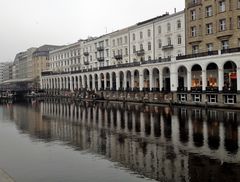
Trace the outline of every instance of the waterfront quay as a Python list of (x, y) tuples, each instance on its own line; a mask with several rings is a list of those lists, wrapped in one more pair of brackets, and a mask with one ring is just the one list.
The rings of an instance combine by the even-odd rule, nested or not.
[[(75, 182), (80, 181), (119, 181), (139, 182), (156, 181), (187, 181), (191, 182), (204, 181), (234, 182), (240, 180), (239, 172), (240, 168), (240, 122), (240, 111), (216, 109), (207, 110), (195, 107), (184, 108), (180, 107), (156, 106), (152, 105), (146, 106), (139, 104), (127, 104), (107, 102), (95, 103), (90, 102), (72, 103), (62, 102), (58, 103), (51, 101), (38, 102), (34, 101), (27, 104), (8, 104), (0, 105), (0, 164), (17, 182), (44, 181), (60, 182), (67, 181)], [(9, 142), (4, 142), (7, 136)]]

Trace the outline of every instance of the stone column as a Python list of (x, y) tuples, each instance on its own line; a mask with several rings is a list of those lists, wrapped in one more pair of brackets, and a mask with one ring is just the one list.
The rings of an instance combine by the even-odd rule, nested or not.
[(187, 71), (187, 83), (188, 91), (191, 91), (192, 83), (192, 75), (191, 70), (189, 71)]
[(159, 72), (159, 86), (160, 84), (159, 88), (160, 86), (160, 92), (162, 90), (163, 86), (163, 76), (162, 72)]
[(224, 69), (220, 68), (218, 70), (218, 80), (219, 78), (218, 83), (218, 87), (219, 91), (222, 91), (224, 83), (223, 82), (224, 75), (223, 74), (223, 70)]
[(107, 86), (107, 74), (105, 72), (104, 77), (104, 90), (106, 90)]
[(116, 90), (119, 90), (120, 84), (120, 73), (118, 73), (120, 72), (116, 73)]
[(110, 80), (110, 91), (113, 87), (113, 78), (111, 73), (109, 78)]
[(240, 67), (238, 67), (237, 70), (237, 90), (240, 91)]
[(178, 75), (176, 71), (177, 70), (173, 70), (170, 74), (170, 79), (171, 87), (171, 91), (177, 91), (178, 83)]
[(95, 78), (96, 77), (92, 76), (92, 90), (95, 90), (96, 86), (95, 85)]
[(61, 91), (62, 87), (62, 78), (60, 76), (59, 81), (60, 79), (59, 84), (59, 88)]
[(124, 73), (123, 86), (125, 90), (127, 87), (127, 72)]
[(71, 75), (70, 78), (70, 90), (73, 91), (73, 81)]
[[(149, 77), (149, 82), (150, 92), (152, 89), (154, 84), (153, 83), (153, 76), (152, 72), (150, 72)], [(152, 70), (151, 69), (151, 71), (152, 71)]]
[(134, 86), (134, 72), (131, 72), (131, 87), (133, 90)]
[(81, 86), (80, 83), (80, 76), (78, 76), (78, 88), (79, 90)]
[(206, 75), (206, 70), (202, 70), (202, 90), (205, 91), (206, 89), (206, 78), (207, 80)]
[(142, 91), (143, 89), (143, 84), (144, 78), (143, 77), (143, 73), (139, 71), (139, 90)]
[(98, 89), (102, 88), (101, 87), (101, 75), (99, 73), (98, 78)]

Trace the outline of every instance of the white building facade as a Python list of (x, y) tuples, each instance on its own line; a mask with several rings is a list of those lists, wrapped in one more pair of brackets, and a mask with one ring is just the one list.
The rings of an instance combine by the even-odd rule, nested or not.
[[(213, 51), (209, 54), (185, 55), (185, 22), (184, 11), (170, 15), (166, 14), (159, 17), (148, 20), (122, 30), (117, 31), (92, 40), (82, 41), (80, 45), (82, 60), (79, 71), (72, 72), (65, 69), (61, 74), (57, 73), (43, 73), (42, 78), (42, 89), (64, 89), (74, 91), (82, 88), (91, 90), (134, 91), (145, 91), (159, 93), (175, 93), (174, 99), (182, 102), (189, 100), (192, 102), (202, 102), (209, 101), (216, 103), (220, 100), (226, 103), (237, 103), (237, 92), (240, 91), (240, 76), (239, 49), (234, 49), (229, 51)], [(55, 59), (52, 64), (56, 65)], [(219, 93), (223, 94), (220, 96), (216, 95)], [(204, 96), (200, 95), (204, 92)]]

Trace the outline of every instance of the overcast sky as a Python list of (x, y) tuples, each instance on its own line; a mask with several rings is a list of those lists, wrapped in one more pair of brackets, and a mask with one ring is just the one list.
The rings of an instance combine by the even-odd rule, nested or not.
[(141, 21), (158, 16), (166, 12), (173, 13), (176, 7), (178, 12), (184, 9), (184, 0), (0, 0), (0, 62), (12, 61), (17, 53), (25, 50), (31, 47), (38, 47), (44, 44), (64, 45), (75, 42), (81, 38), (86, 38), (89, 36), (97, 36), (117, 30), (134, 24)]

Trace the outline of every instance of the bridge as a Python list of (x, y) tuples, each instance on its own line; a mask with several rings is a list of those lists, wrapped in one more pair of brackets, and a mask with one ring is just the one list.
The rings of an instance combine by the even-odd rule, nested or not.
[(1, 99), (6, 98), (12, 98), (10, 97), (15, 96), (17, 98), (21, 98), (28, 93), (36, 89), (34, 79), (31, 79), (28, 78), (24, 79), (14, 79), (2, 82), (0, 85), (0, 97)]

